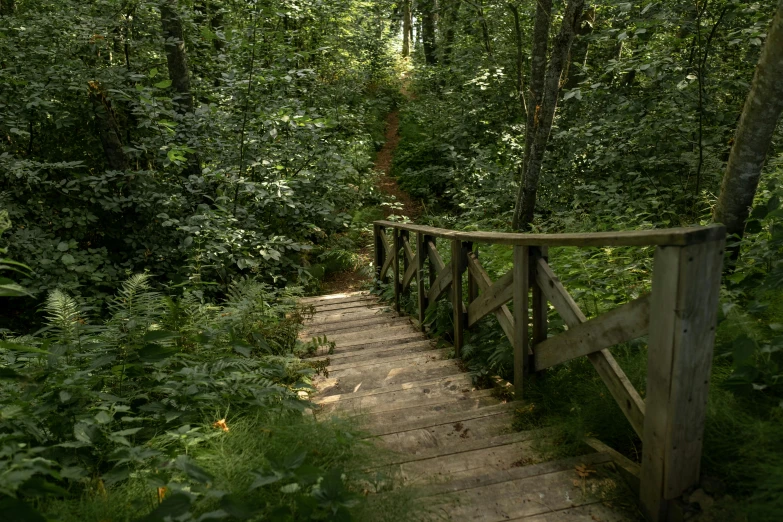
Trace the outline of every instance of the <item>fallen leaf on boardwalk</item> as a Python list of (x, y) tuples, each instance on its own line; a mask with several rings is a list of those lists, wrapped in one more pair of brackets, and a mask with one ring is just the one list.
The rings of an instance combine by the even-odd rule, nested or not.
[(592, 469), (591, 469), (587, 466), (583, 464), (575, 466), (575, 469), (577, 473), (581, 478), (585, 478), (589, 477), (589, 474), (594, 473), (596, 473), (596, 470)]
[(226, 419), (224, 418), (213, 423), (213, 427), (218, 428), (224, 431), (224, 432), (228, 432), (229, 431), (229, 427), (227, 426)]

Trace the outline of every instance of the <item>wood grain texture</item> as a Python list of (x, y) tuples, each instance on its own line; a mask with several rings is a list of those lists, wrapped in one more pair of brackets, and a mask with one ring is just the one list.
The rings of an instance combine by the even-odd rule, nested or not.
[[(495, 316), (504, 332), (513, 346), (514, 331), (513, 328), (513, 317), (508, 307), (505, 305), (494, 311)], [(479, 288), (480, 292), (486, 292), (490, 289), (492, 282), (489, 276), (480, 264), (473, 262), (474, 279)], [(469, 259), (473, 255), (472, 253), (467, 255)]]
[[(501, 277), (486, 290), (481, 292), (479, 296), (468, 305), (468, 319), (467, 326), (471, 327), (482, 318), (486, 315), (495, 311), (513, 298), (513, 271), (510, 271)], [(472, 277), (472, 281), (478, 288), (476, 266), (478, 262), (477, 258), (469, 256), (468, 261), (469, 272)]]
[(418, 319), (420, 327), (424, 332), (425, 327), (424, 323), (425, 313), (427, 306), (427, 296), (425, 292), (424, 272), (425, 266), (425, 262), (427, 257), (425, 248), (426, 238), (423, 233), (418, 232), (416, 236), (417, 243), (416, 248), (415, 264), (417, 272), (417, 291)]
[[(639, 394), (630, 382), (609, 351), (605, 349), (588, 355), (588, 358), (604, 381), (611, 394), (637, 433), (641, 436), (643, 429), (645, 405)], [(543, 292), (561, 316), (568, 327), (573, 328), (587, 321), (586, 317), (570, 295), (564, 288), (549, 266), (543, 259), (538, 259), (536, 275), (538, 284)]]
[(648, 517), (655, 521), (667, 519), (671, 502), (699, 480), (702, 441), (715, 334), (724, 245), (724, 240), (678, 248), (674, 247), (658, 248), (655, 253), (651, 307), (647, 385), (647, 414), (644, 426), (641, 490), (642, 505)]
[(535, 366), (538, 371), (567, 361), (582, 356), (640, 337), (647, 334), (649, 322), (649, 295), (647, 295), (621, 306), (595, 318), (575, 326), (566, 331), (536, 345), (535, 356)]
[(515, 246), (513, 254), (513, 291), (514, 321), (513, 325), (514, 379), (515, 399), (520, 401), (523, 397), (523, 390), (529, 347), (529, 300), (530, 264), (529, 247)]

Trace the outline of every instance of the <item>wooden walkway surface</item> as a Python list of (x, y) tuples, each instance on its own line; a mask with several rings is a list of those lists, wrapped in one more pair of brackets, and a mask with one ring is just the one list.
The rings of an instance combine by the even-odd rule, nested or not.
[(317, 381), (314, 402), (319, 405), (316, 415), (322, 418), (332, 415), (359, 415), (366, 431), (374, 436), (377, 444), (393, 452), (388, 467), (404, 483), (420, 485), (429, 505), (446, 520), (463, 521), (626, 521), (637, 518), (616, 506), (633, 503), (633, 497), (621, 479), (611, 453), (586, 451), (582, 456), (548, 462), (536, 448), (542, 433), (513, 431), (512, 426), (513, 411), (525, 403), (500, 401), (490, 390), (474, 389), (471, 379), (456, 359), (449, 359), (447, 349), (439, 349), (405, 317), (399, 316), (366, 292), (323, 296), (303, 299), (301, 304), (314, 306), (315, 313), (300, 336), (305, 340), (324, 335), (337, 345), (331, 354), (319, 354), (319, 358), (329, 360), (328, 376)]

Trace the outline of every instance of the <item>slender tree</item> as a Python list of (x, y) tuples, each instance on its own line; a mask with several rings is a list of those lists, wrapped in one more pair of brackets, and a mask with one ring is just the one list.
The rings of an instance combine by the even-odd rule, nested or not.
[(179, 95), (178, 108), (179, 112), (193, 112), (193, 98), (191, 92), (190, 77), (185, 46), (182, 24), (178, 11), (178, 0), (163, 0), (160, 5), (162, 28), (165, 45), (169, 74), (173, 87)]
[[(726, 225), (728, 233), (743, 237), (745, 226), (758, 185), (760, 176), (774, 132), (783, 110), (783, 0), (780, 0), (769, 30), (739, 122), (723, 180), (720, 195), (713, 213), (713, 219)], [(737, 257), (740, 250), (734, 249), (733, 257)]]
[(421, 18), (422, 42), (426, 64), (431, 65), (437, 63), (436, 27), (437, 15), (437, 0), (419, 0), (418, 4)]
[[(534, 76), (531, 77), (532, 102), (528, 104), (528, 126), (526, 130), (526, 152), (524, 160), (523, 177), (518, 194), (512, 224), (513, 229), (528, 230), (534, 215), (539, 178), (545, 152), (552, 126), (560, 90), (560, 82), (563, 70), (568, 60), (569, 53), (584, 6), (584, 0), (569, 0), (564, 13), (560, 29), (554, 41), (548, 65), (542, 64), (540, 52), (541, 42), (537, 42), (536, 37), (541, 38), (539, 34), (534, 34), (533, 59), (532, 70), (539, 73), (541, 68), (546, 67), (546, 73), (542, 82)], [(537, 12), (534, 33), (539, 29), (539, 17)], [(548, 15), (546, 28), (548, 32)]]
[(88, 85), (89, 98), (92, 106), (97, 130), (102, 144), (107, 165), (110, 170), (127, 170), (130, 164), (127, 156), (124, 151), (121, 136), (121, 132), (113, 110), (102, 86), (98, 82), (90, 81)]
[(408, 57), (410, 53), (411, 29), (412, 20), (411, 7), (411, 0), (404, 0), (402, 9), (403, 25), (403, 34), (402, 57)]

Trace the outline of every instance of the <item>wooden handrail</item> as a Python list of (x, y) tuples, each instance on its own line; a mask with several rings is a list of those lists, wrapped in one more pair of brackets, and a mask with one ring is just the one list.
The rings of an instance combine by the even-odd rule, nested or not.
[[(378, 221), (374, 223), (376, 279), (385, 282), (391, 269), (396, 309), (400, 311), (400, 296), (411, 289), (416, 278), (419, 324), (425, 329), (425, 310), (443, 295), (448, 295), (453, 309), (453, 344), (458, 358), (463, 345), (463, 332), (486, 316), (494, 315), (514, 348), (514, 391), (517, 399), (522, 399), (524, 375), (583, 356), (588, 358), (644, 445), (640, 476), (641, 504), (650, 521), (667, 521), (673, 500), (698, 482), (701, 445), (716, 323), (721, 270), (726, 232), (722, 225), (637, 231), (566, 234), (531, 234), (488, 232), (463, 232), (408, 223)], [(568, 247), (655, 247), (652, 293), (589, 321), (549, 266), (547, 248), (551, 246)], [(607, 348), (649, 333), (647, 397), (644, 401)], [(478, 260), (478, 244), (514, 246), (512, 270), (493, 282)], [(566, 332), (548, 337), (547, 317), (550, 303), (569, 328)], [(436, 238), (448, 240), (451, 257), (445, 264), (436, 247)], [(463, 276), (467, 272), (467, 304), (463, 299)], [(417, 233), (414, 250), (408, 234)], [(387, 229), (393, 234), (391, 243), (386, 236)], [(430, 275), (425, 285), (425, 264)]]
[(721, 225), (712, 225), (701, 227), (689, 227), (630, 231), (579, 233), (538, 234), (494, 232), (464, 232), (412, 224), (387, 221), (375, 221), (375, 225), (413, 232), (421, 232), (434, 237), (455, 238), (465, 242), (505, 245), (548, 247), (566, 246), (587, 247), (654, 246), (683, 246), (725, 238), (725, 227)]

